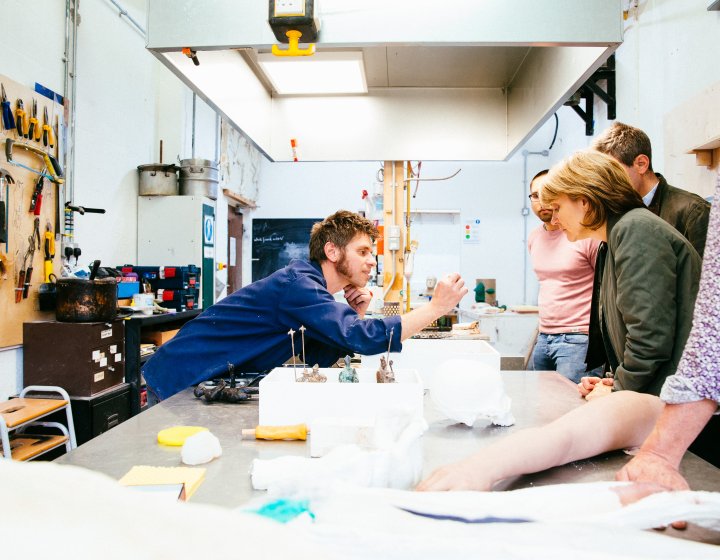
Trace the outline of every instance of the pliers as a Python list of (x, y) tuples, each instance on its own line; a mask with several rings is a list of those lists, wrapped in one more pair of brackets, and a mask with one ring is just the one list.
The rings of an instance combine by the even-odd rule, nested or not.
[(43, 145), (46, 146), (54, 147), (54, 136), (52, 128), (48, 114), (47, 107), (44, 107), (44, 123), (42, 127), (43, 133), (42, 137), (43, 139)]
[(29, 138), (28, 131), (29, 125), (28, 120), (29, 118), (24, 108), (24, 103), (22, 99), (18, 98), (16, 101), (16, 124), (18, 135), (18, 137), (22, 137)]
[(29, 126), (28, 135), (29, 139), (38, 142), (40, 141), (42, 134), (42, 129), (37, 118), (37, 101), (33, 98), (32, 104), (32, 108), (31, 117), (29, 122)]

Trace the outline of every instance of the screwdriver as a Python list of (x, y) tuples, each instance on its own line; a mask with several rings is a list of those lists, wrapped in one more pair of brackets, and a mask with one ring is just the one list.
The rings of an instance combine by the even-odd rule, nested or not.
[(14, 119), (11, 107), (4, 88), (4, 85), (0, 84), (1, 94), (2, 117), (3, 127), (8, 131), (14, 129), (16, 125)]

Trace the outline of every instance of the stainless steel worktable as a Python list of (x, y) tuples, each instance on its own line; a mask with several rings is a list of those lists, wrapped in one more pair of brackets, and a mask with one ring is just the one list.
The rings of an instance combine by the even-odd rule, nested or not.
[[(257, 401), (242, 404), (206, 403), (195, 398), (188, 389), (156, 405), (58, 459), (57, 462), (82, 466), (120, 479), (133, 465), (175, 466), (180, 464), (180, 448), (157, 445), (156, 437), (159, 430), (176, 425), (196, 425), (206, 427), (219, 438), (223, 449), (222, 457), (206, 465), (206, 479), (193, 496), (192, 501), (234, 507), (261, 493), (252, 489), (249, 473), (252, 460), (256, 458), (267, 459), (291, 454), (304, 456), (308, 454), (307, 443), (301, 442), (240, 440), (241, 429), (255, 427), (258, 420)], [(437, 467), (464, 457), (492, 441), (516, 430), (545, 424), (583, 403), (574, 384), (555, 372), (502, 372), (506, 391), (512, 400), (512, 411), (517, 421), (513, 427), (498, 427), (482, 423), (472, 428), (441, 418), (427, 399), (424, 413), (431, 427), (423, 439), (425, 454), (424, 474), (428, 475)], [(499, 484), (498, 489), (515, 489), (535, 485), (612, 480), (616, 471), (630, 458), (622, 452), (613, 452), (535, 474), (509, 479)], [(687, 453), (681, 465), (682, 472), (694, 490), (720, 491), (720, 470), (691, 453)], [(692, 528), (687, 532), (667, 531), (687, 538), (720, 543), (720, 535)]]

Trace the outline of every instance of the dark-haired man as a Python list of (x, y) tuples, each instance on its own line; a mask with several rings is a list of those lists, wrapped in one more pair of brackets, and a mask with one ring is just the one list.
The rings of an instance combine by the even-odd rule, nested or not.
[(710, 208), (710, 204), (698, 195), (669, 185), (662, 175), (653, 171), (651, 141), (644, 131), (620, 122), (615, 122), (594, 141), (593, 148), (614, 158), (624, 166), (628, 173), (633, 187), (643, 199), (645, 206), (680, 232), (693, 246), (702, 258), (706, 240)]
[[(185, 325), (173, 339), (159, 348), (142, 370), (149, 389), (156, 398), (164, 399), (194, 384), (223, 375), (231, 363), (237, 373), (264, 371), (283, 364), (292, 357), (289, 331), (304, 327), (304, 347), (306, 362), (327, 367), (343, 356), (355, 352), (369, 355), (383, 353), (390, 346), (391, 351), (399, 352), (403, 341), (455, 307), (468, 291), (459, 275), (453, 274), (438, 282), (432, 302), (404, 315), (375, 319), (363, 319), (372, 297), (365, 287), (375, 262), (371, 246), (379, 233), (372, 222), (352, 212), (341, 210), (313, 226), (309, 245), (310, 261), (295, 260), (284, 268), (231, 294)], [(332, 294), (343, 290), (347, 304), (335, 301)], [(300, 349), (299, 338), (295, 347), (296, 355)]]

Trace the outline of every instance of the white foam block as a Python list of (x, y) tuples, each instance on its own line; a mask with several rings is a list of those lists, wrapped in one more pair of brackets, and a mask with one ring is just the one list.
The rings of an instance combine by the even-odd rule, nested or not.
[(359, 383), (339, 383), (338, 378), (341, 368), (321, 368), (319, 372), (327, 376), (327, 383), (296, 382), (293, 368), (275, 368), (260, 382), (259, 425), (289, 425), (301, 423), (311, 424), (313, 420), (323, 417), (332, 417), (362, 419), (373, 423), (378, 416), (402, 411), (423, 418), (423, 384), (416, 370), (395, 368), (396, 383), (377, 384), (375, 369), (357, 368)]

